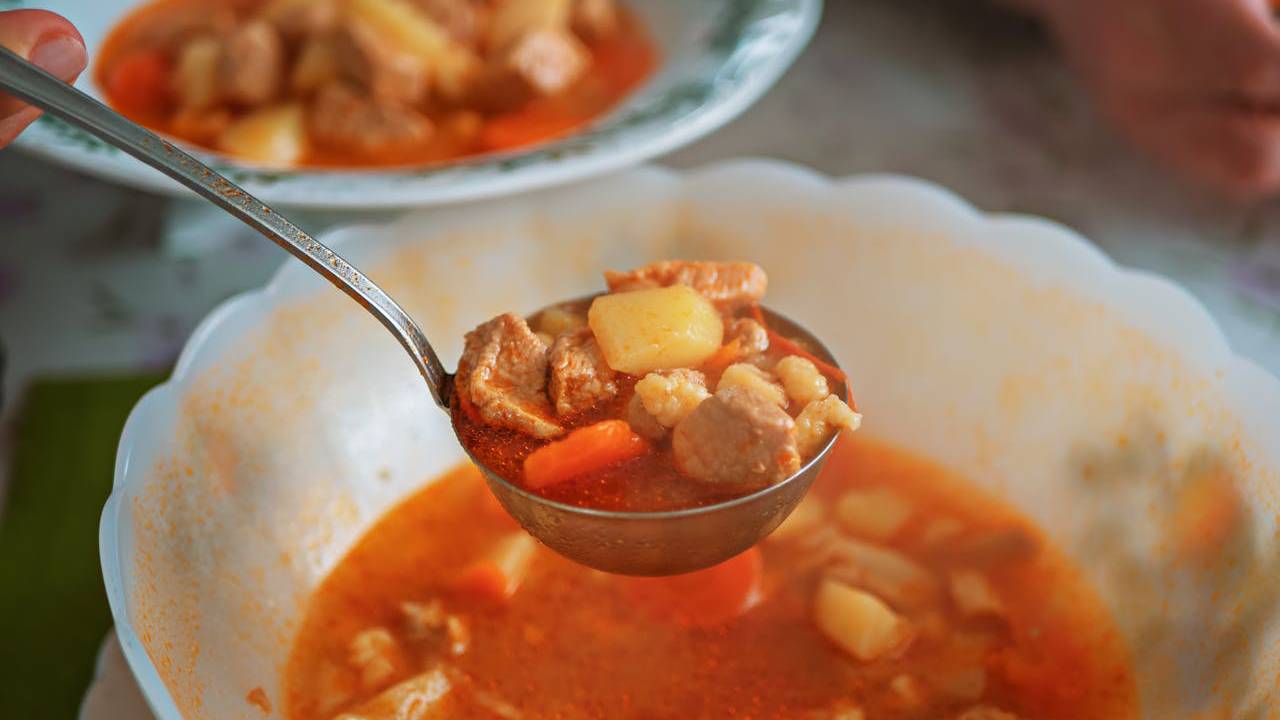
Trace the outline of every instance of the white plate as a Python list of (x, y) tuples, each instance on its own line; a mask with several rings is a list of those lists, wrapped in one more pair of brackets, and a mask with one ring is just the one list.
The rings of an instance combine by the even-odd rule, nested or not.
[[(255, 169), (200, 150), (196, 155), (264, 201), (283, 205), (351, 209), (435, 204), (482, 198), (566, 182), (629, 166), (688, 144), (733, 119), (763, 95), (787, 69), (811, 37), (821, 14), (821, 0), (645, 0), (628, 4), (649, 28), (663, 55), (657, 75), (613, 111), (582, 132), (534, 149), (421, 169), (337, 171)], [(17, 146), (95, 175), (145, 189), (167, 193), (186, 192), (165, 176), (60, 120), (45, 116), (17, 140)], [(72, 20), (83, 33), (92, 58), (110, 29), (137, 0), (0, 0), (0, 8), (36, 7), (57, 11)], [(94, 97), (102, 97), (91, 72), (86, 72), (77, 85)]]
[[(418, 320), (451, 366), (465, 330), (503, 310), (527, 310), (600, 287), (599, 271), (662, 257), (727, 257), (756, 259), (770, 272), (770, 304), (804, 321), (833, 349), (849, 372), (865, 419), (862, 431), (951, 466), (1028, 514), (1079, 564), (1132, 644), (1144, 719), (1262, 718), (1275, 706), (1280, 664), (1280, 549), (1275, 542), (1280, 506), (1280, 381), (1231, 351), (1206, 311), (1185, 292), (1162, 279), (1118, 268), (1080, 237), (1043, 219), (982, 214), (936, 186), (910, 179), (874, 176), (832, 181), (793, 166), (755, 160), (683, 174), (646, 168), (555, 191), (411, 215), (391, 225), (346, 228), (324, 237), (391, 291)], [(193, 334), (170, 381), (151, 391), (132, 412), (122, 436), (112, 495), (104, 508), (100, 539), (104, 580), (124, 654), (160, 719), (259, 717), (244, 696), (258, 686), (278, 705), (283, 664), (308, 595), (366, 528), (393, 504), (462, 458), (455, 439), (399, 345), (370, 317), (299, 263), (290, 261), (268, 286), (221, 305)], [(1219, 460), (1247, 501), (1235, 538), (1216, 563), (1188, 569), (1161, 550), (1173, 488), (1206, 456)]]

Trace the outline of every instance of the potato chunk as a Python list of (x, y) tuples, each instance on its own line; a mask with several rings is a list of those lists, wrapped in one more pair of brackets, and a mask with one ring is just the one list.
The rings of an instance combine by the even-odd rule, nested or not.
[(422, 720), (447, 716), (446, 704), (454, 687), (442, 669), (436, 668), (398, 683), (352, 709), (337, 716), (334, 720), (383, 720), (388, 718)]
[(788, 396), (797, 403), (807, 404), (824, 398), (831, 393), (826, 379), (818, 370), (814, 363), (806, 358), (793, 355), (782, 358), (774, 368), (774, 372), (785, 388)]
[(820, 630), (839, 647), (861, 661), (870, 662), (904, 648), (913, 636), (909, 623), (875, 596), (839, 582), (828, 579), (823, 581), (815, 597), (815, 620)]
[(563, 305), (558, 305), (543, 309), (536, 317), (533, 326), (536, 331), (549, 334), (553, 339), (564, 333), (586, 327), (586, 318), (582, 313)]
[(396, 49), (414, 56), (430, 71), (433, 87), (449, 97), (455, 97), (478, 68), (478, 59), (470, 50), (454, 41), (445, 29), (409, 0), (349, 0), (348, 9), (351, 20), (362, 23)]
[(786, 408), (788, 404), (787, 395), (782, 386), (777, 383), (771, 374), (749, 363), (736, 363), (725, 369), (717, 386), (717, 391), (730, 387), (739, 387), (756, 394), (781, 408)]
[(897, 494), (883, 488), (851, 490), (843, 494), (838, 501), (835, 510), (835, 515), (845, 529), (856, 536), (872, 540), (886, 540), (892, 537), (907, 523), (913, 512), (911, 503)]
[(196, 111), (211, 107), (219, 101), (220, 93), (218, 74), (218, 64), (222, 49), (221, 43), (213, 37), (199, 37), (186, 44), (180, 52), (172, 80), (174, 92), (183, 110)]
[(303, 111), (300, 105), (291, 104), (269, 107), (250, 113), (230, 125), (221, 136), (219, 143), (220, 150), (261, 165), (273, 167), (284, 167), (296, 164), (305, 151), (306, 143)]
[(610, 367), (624, 373), (639, 375), (658, 370), (698, 366), (715, 352), (722, 343), (724, 328), (720, 316), (711, 302), (694, 290), (685, 286), (668, 287), (599, 296), (593, 301), (588, 314), (588, 322)]

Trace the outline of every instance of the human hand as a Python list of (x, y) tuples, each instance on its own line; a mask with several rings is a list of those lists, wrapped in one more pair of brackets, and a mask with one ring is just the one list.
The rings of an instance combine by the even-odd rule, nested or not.
[[(15, 52), (50, 73), (68, 82), (73, 81), (87, 65), (87, 54), (83, 40), (73, 25), (61, 16), (43, 10), (14, 10), (0, 13), (0, 44)], [(0, 92), (0, 148), (6, 146), (24, 129), (39, 116), (41, 111), (5, 94)]]
[(1043, 14), (1104, 112), (1130, 140), (1176, 171), (1237, 196), (1256, 197), (1280, 192), (1280, 29), (1266, 0), (1026, 0)]

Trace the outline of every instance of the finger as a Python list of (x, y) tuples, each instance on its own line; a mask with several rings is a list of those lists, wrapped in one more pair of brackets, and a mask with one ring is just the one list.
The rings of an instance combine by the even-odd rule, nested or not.
[(1189, 73), (1192, 84), (1224, 99), (1280, 106), (1280, 27), (1267, 0), (1175, 0), (1186, 6), (1180, 16), (1178, 37), (1183, 38), (1184, 67)]
[(1133, 128), (1132, 139), (1145, 148), (1160, 161), (1189, 178), (1211, 186), (1237, 198), (1255, 198), (1280, 192), (1280, 114), (1245, 111), (1233, 106), (1205, 105), (1163, 113), (1162, 122), (1126, 123), (1126, 127)]
[[(53, 75), (69, 82), (74, 80), (87, 65), (87, 53), (82, 37), (71, 23), (57, 14), (39, 10), (14, 10), (0, 13), (0, 44), (20, 55)], [(10, 96), (0, 93), (0, 146), (6, 144), (39, 115), (38, 111)]]

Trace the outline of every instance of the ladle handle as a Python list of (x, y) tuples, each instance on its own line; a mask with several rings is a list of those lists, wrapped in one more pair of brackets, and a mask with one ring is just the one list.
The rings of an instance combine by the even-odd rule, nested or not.
[(448, 411), (451, 380), (421, 329), (394, 300), (347, 261), (285, 218), (192, 156), (68, 84), (33, 65), (6, 48), (0, 47), (0, 89), (33, 105), (93, 135), (144, 162), (221, 207), (311, 267), (375, 315), (411, 355), (426, 380), (437, 405)]

